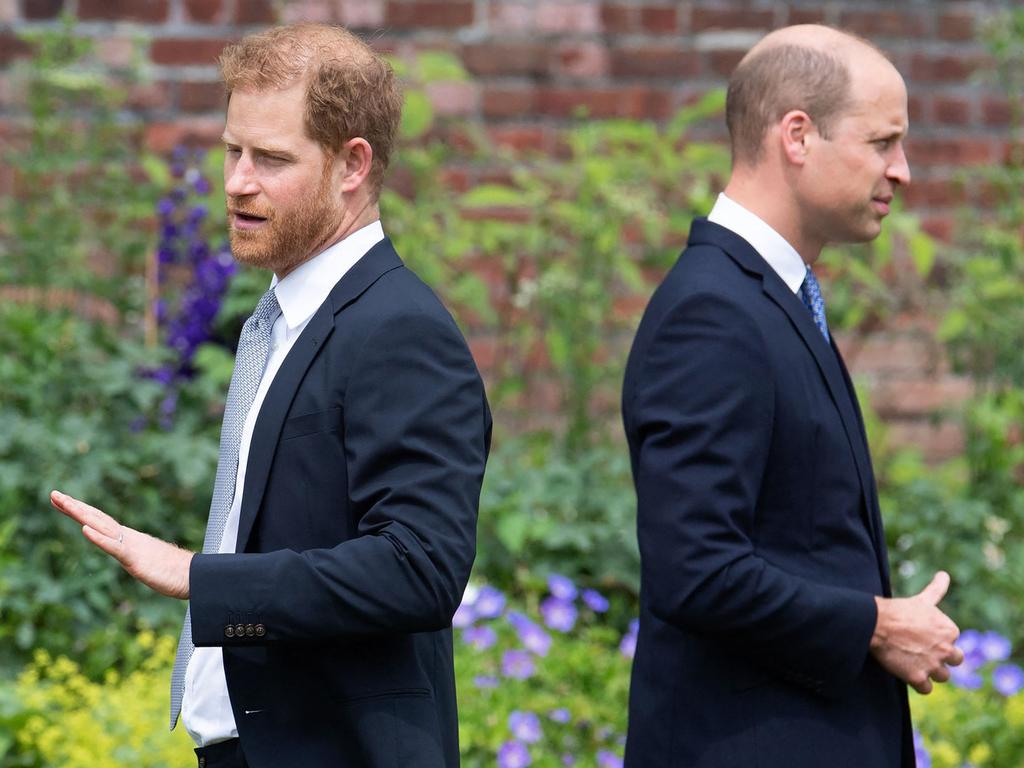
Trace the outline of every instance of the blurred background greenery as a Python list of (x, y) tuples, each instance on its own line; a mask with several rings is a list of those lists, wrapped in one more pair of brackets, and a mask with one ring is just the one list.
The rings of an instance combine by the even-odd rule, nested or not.
[[(26, 146), (4, 158), (16, 171), (16, 193), (0, 200), (0, 382), (0, 767), (75, 766), (115, 759), (141, 766), (174, 766), (188, 761), (188, 736), (163, 734), (168, 670), (183, 606), (154, 596), (115, 568), (47, 505), (52, 486), (103, 505), (135, 527), (199, 548), (216, 461), (219, 418), (239, 325), (264, 289), (267, 275), (233, 268), (225, 246), (218, 153), (181, 149), (168, 159), (139, 153), (139, 126), (119, 109), (123, 96), (69, 20), (64, 30), (34, 33), (35, 56), (19, 66), (32, 119)], [(722, 110), (723, 94), (714, 93), (663, 123), (577, 119), (557, 157), (496, 147), (470, 125), (460, 146), (436, 140), (427, 85), (467, 77), (458, 60), (440, 51), (394, 62), (407, 87), (401, 152), (382, 202), (384, 224), (408, 263), (441, 294), (460, 322), (485, 331), (494, 360), (488, 385), (496, 420), (494, 447), (483, 491), (473, 594), (484, 584), (503, 596), (498, 614), (479, 612), (456, 631), (465, 765), (491, 765), (511, 741), (533, 750), (533, 765), (560, 765), (567, 754), (583, 765), (613, 765), (620, 758), (639, 572), (632, 485), (617, 413), (624, 356), (647, 294), (677, 256), (692, 217), (708, 212), (729, 168), (724, 147), (691, 138), (691, 127)], [(1020, 352), (1024, 318), (1024, 155), (1011, 153), (1000, 164), (962, 179), (971, 199), (985, 189), (986, 208), (968, 210), (953, 243), (937, 247), (908, 212), (895, 212), (878, 242), (825, 255), (832, 326), (849, 340), (887, 319), (905, 300), (882, 275), (912, 275), (914, 299), (943, 318), (938, 332), (956, 369), (973, 380), (976, 393), (956, 414), (967, 436), (963, 454), (936, 467), (913, 450), (894, 446), (882, 421), (867, 413), (897, 593), (915, 593), (939, 567), (951, 571), (955, 587), (944, 605), (960, 625), (999, 633), (1014, 648), (1024, 648), (1024, 357)], [(979, 680), (915, 703), (925, 759), (937, 767), (1024, 765), (1023, 716), (1022, 697), (993, 678), (994, 664), (1013, 657), (987, 658)], [(985, 31), (993, 70), (1013, 104), (1021, 104), (1024, 10), (1016, 10)], [(543, 610), (554, 572), (599, 593), (610, 605), (598, 611), (572, 599), (572, 628), (558, 631)], [(538, 667), (525, 677), (503, 671), (504, 655), (527, 643), (520, 619), (527, 616), (549, 640), (527, 659)], [(496, 182), (463, 188), (444, 169), (482, 158), (507, 170)], [(548, 374), (550, 410), (539, 415), (523, 404), (540, 367)], [(538, 738), (525, 715), (540, 713)]]

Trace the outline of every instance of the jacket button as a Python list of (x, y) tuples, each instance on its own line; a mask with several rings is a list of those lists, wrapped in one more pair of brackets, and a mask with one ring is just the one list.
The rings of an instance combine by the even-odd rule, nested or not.
[(234, 628), (235, 633), (236, 637), (243, 637), (245, 634), (245, 625), (241, 624), (236, 624)]
[(245, 628), (245, 633), (247, 637), (253, 637), (255, 634), (255, 630), (253, 624), (247, 624)]
[(265, 626), (261, 623), (257, 623), (254, 628), (255, 634), (258, 637), (263, 637), (266, 633)]
[(224, 630), (225, 637), (231, 638), (235, 636), (235, 628), (231, 625), (227, 625)]

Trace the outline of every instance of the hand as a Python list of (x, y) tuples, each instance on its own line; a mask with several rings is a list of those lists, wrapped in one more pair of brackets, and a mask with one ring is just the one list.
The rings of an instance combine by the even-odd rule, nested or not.
[(54, 507), (81, 525), (83, 534), (93, 544), (116, 559), (129, 574), (150, 588), (163, 595), (183, 599), (189, 598), (189, 569), (193, 553), (149, 535), (119, 524), (115, 519), (98, 509), (58, 491), (52, 491), (50, 497)]
[(945, 683), (950, 677), (948, 666), (957, 666), (963, 661), (963, 652), (954, 645), (960, 630), (937, 606), (946, 593), (950, 583), (950, 576), (941, 570), (919, 594), (909, 598), (875, 598), (878, 609), (878, 618), (870, 646), (872, 654), (883, 667), (922, 694), (929, 694), (932, 689), (932, 680)]

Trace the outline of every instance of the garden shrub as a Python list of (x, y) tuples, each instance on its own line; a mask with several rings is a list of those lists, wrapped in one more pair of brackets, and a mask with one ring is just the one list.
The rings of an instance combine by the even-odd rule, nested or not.
[[(18, 678), (12, 690), (5, 691), (8, 700), (7, 713), (0, 704), (0, 738), (16, 742), (18, 758), (11, 756), (5, 766), (37, 766), (49, 768), (89, 768), (114, 763), (141, 768), (173, 768), (194, 761), (191, 751), (192, 743), (184, 728), (179, 727), (172, 733), (165, 728), (168, 711), (168, 682), (176, 645), (176, 638), (144, 632), (133, 639), (135, 653), (145, 656), (138, 668), (126, 675), (109, 669), (99, 683), (86, 675), (78, 664), (65, 656), (54, 657), (42, 650), (36, 652), (32, 662)], [(19, 725), (16, 735), (6, 734), (3, 726), (13, 721)], [(13, 708), (8, 701), (13, 696), (17, 703)]]

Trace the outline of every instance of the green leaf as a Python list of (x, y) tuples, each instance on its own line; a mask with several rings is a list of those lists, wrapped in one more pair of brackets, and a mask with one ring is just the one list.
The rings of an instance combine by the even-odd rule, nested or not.
[(418, 55), (415, 67), (418, 78), (423, 84), (441, 81), (463, 81), (468, 79), (468, 74), (462, 64), (461, 60), (455, 55), (445, 51), (424, 51)]
[(428, 96), (420, 90), (407, 90), (405, 94), (400, 126), (400, 135), (407, 140), (414, 140), (423, 136), (433, 125), (434, 111)]

